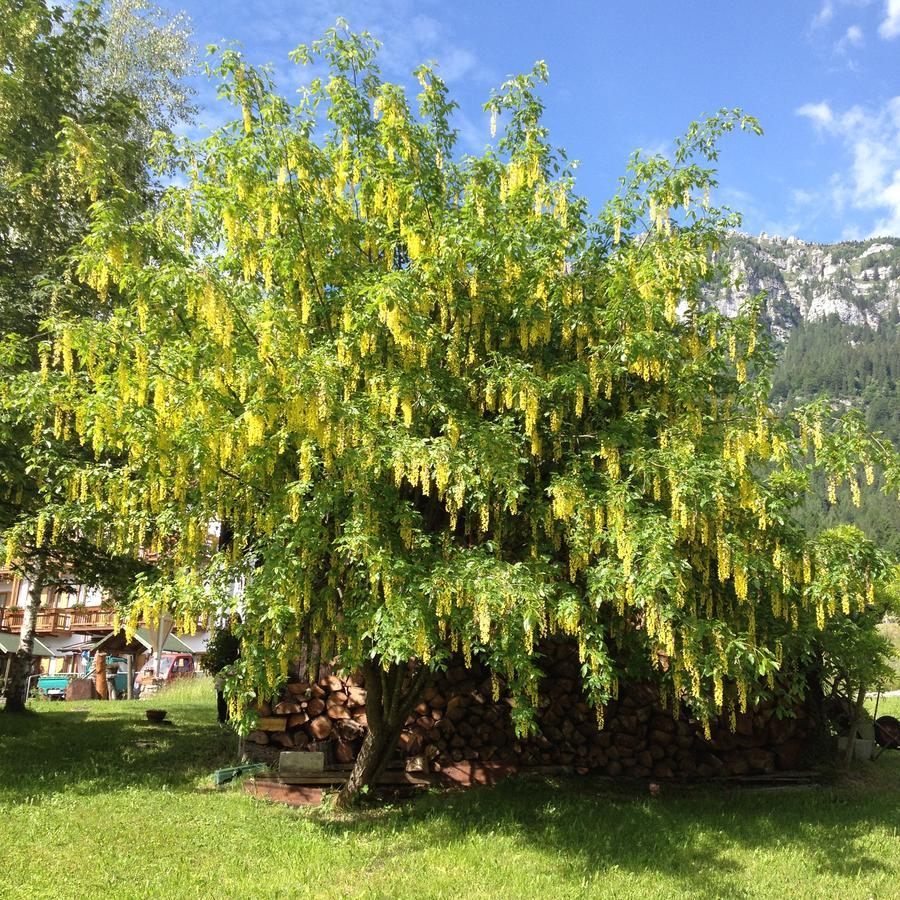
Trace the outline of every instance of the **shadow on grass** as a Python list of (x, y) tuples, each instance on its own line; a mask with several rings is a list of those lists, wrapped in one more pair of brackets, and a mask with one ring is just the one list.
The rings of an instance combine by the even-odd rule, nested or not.
[(229, 731), (224, 731), (208, 716), (191, 707), (170, 709), (171, 724), (150, 724), (145, 717), (146, 704), (123, 701), (114, 702), (90, 701), (79, 704), (59, 704), (60, 710), (49, 709), (17, 715), (0, 714), (0, 801), (15, 803), (33, 803), (58, 792), (75, 793), (132, 788), (194, 789), (197, 779), (234, 758), (237, 737)]
[(848, 878), (895, 873), (898, 860), (870, 853), (872, 829), (879, 827), (895, 835), (900, 827), (900, 789), (888, 798), (872, 790), (857, 793), (827, 788), (787, 792), (664, 788), (657, 799), (630, 788), (620, 789), (586, 779), (560, 781), (513, 779), (494, 787), (425, 797), (387, 812), (364, 813), (351, 820), (320, 819), (327, 840), (348, 841), (381, 827), (397, 834), (400, 839), (392, 856), (428, 848), (450, 856), (454, 845), (463, 847), (480, 835), (499, 834), (559, 860), (573, 880), (592, 880), (613, 869), (645, 877), (651, 871), (679, 883), (686, 894), (702, 898), (758, 896), (744, 877), (748, 858), (775, 852), (793, 857), (807, 870), (796, 874), (801, 880), (814, 874)]
[[(897, 836), (900, 831), (900, 757), (864, 770), (857, 786), (786, 792), (664, 787), (659, 797), (650, 797), (646, 791), (592, 779), (512, 779), (495, 787), (426, 795), (408, 803), (364, 811), (351, 817), (277, 809), (264, 813), (286, 824), (279, 840), (286, 840), (294, 823), (306, 822), (296, 833), (308, 853), (326, 845), (347, 850), (375, 842), (391, 850), (379, 853), (367, 872), (351, 867), (354, 884), (343, 891), (332, 884), (332, 896), (349, 895), (362, 884), (377, 892), (382, 878), (411, 871), (427, 877), (426, 867), (436, 860), (471, 860), (473, 853), (483, 853), (484, 881), (491, 881), (492, 848), (521, 848), (564, 875), (566, 883), (603, 885), (604, 873), (629, 874), (646, 886), (648, 874), (681, 894), (704, 898), (758, 896), (747, 880), (750, 868), (765, 872), (771, 856), (781, 873), (796, 862), (796, 880), (783, 886), (783, 896), (791, 896), (815, 878), (893, 880), (898, 868)], [(39, 712), (20, 717), (0, 715), (0, 804), (41, 803), (63, 793), (77, 797), (99, 792), (123, 792), (122, 803), (140, 803), (140, 790), (193, 791), (199, 778), (233, 759), (236, 738), (216, 725), (211, 701), (180, 702), (165, 698), (173, 726), (150, 725), (144, 718), (146, 703), (43, 704)], [(321, 841), (310, 839), (309, 825)]]

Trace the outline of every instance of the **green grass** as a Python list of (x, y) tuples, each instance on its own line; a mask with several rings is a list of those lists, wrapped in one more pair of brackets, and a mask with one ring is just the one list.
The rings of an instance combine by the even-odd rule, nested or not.
[(213, 695), (207, 682), (197, 682), (159, 698), (175, 724), (167, 727), (144, 723), (144, 703), (38, 703), (24, 720), (0, 715), (0, 894), (5, 897), (386, 897), (448, 898), (727, 897), (894, 897), (900, 880), (900, 753), (889, 753), (858, 769), (843, 786), (790, 791), (687, 789), (665, 785), (660, 796), (652, 799), (644, 788), (613, 787), (593, 779), (509, 781), (497, 787), (431, 795), (349, 816), (264, 803), (233, 789), (210, 790), (205, 775), (232, 760), (236, 740), (215, 725)]
[(879, 630), (891, 641), (894, 646), (894, 655), (891, 664), (895, 672), (894, 677), (887, 682), (885, 686), (888, 690), (900, 690), (900, 624), (894, 623), (884, 623), (879, 626)]
[[(883, 696), (878, 700), (877, 713), (879, 718), (885, 715), (889, 715), (900, 719), (900, 696), (887, 697)], [(875, 711), (875, 697), (869, 697), (866, 702), (866, 707), (869, 713), (874, 715)]]

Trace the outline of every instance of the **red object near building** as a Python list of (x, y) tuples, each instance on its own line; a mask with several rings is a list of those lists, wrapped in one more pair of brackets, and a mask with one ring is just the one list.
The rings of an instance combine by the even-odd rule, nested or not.
[[(192, 654), (182, 653), (163, 652), (159, 661), (159, 681), (169, 683), (180, 677), (194, 674), (195, 670), (194, 660)], [(155, 656), (151, 656), (142, 668), (137, 679), (139, 685), (151, 684), (157, 681), (157, 660)]]

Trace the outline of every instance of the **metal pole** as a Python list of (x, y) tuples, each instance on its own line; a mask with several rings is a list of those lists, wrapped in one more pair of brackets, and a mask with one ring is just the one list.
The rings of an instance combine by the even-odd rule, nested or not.
[(38, 674), (32, 674), (26, 679), (25, 698), (26, 703), (30, 695), (31, 691), (32, 683), (35, 679), (41, 676)]
[(156, 653), (156, 658), (155, 677), (158, 681), (160, 677), (161, 667), (161, 658), (163, 639), (163, 616), (160, 614), (158, 626), (158, 637)]
[(4, 692), (5, 692), (9, 677), (10, 670), (12, 661), (12, 655), (7, 653), (6, 657), (6, 661), (3, 685)]
[(133, 700), (134, 666), (134, 653), (130, 653), (126, 654), (127, 666), (127, 691), (126, 696), (128, 700)]

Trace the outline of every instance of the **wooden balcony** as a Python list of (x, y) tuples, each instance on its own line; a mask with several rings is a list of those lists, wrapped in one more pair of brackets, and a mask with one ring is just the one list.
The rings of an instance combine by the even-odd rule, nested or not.
[[(37, 634), (58, 635), (110, 631), (113, 627), (114, 614), (112, 610), (94, 607), (95, 608), (76, 608), (40, 610), (37, 617)], [(0, 632), (18, 632), (22, 624), (24, 609), (17, 607), (0, 608)]]

